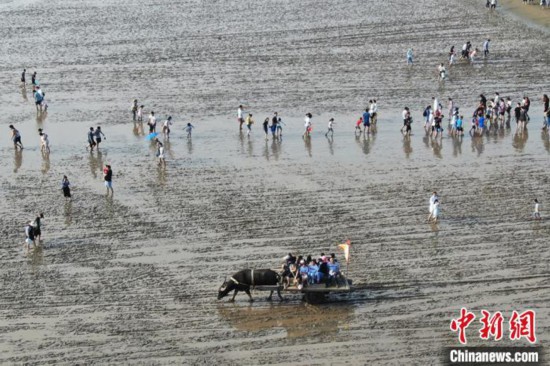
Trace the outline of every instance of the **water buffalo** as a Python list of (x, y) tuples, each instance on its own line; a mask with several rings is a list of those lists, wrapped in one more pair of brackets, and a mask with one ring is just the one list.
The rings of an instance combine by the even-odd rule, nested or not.
[[(268, 269), (245, 269), (236, 273), (227, 280), (227, 278), (219, 289), (218, 300), (219, 300), (226, 296), (230, 291), (234, 290), (234, 294), (230, 301), (234, 301), (236, 296), (239, 291), (244, 291), (248, 295), (251, 302), (253, 301), (250, 291), (250, 287), (261, 286), (274, 286), (279, 285), (281, 276), (275, 271)], [(281, 301), (283, 298), (280, 293), (280, 288), (277, 288), (277, 293)], [(271, 291), (268, 300), (271, 300), (274, 291)]]

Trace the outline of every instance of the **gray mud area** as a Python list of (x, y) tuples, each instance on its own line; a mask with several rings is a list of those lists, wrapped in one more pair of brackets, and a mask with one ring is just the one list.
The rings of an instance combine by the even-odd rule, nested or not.
[[(460, 345), (448, 326), (463, 306), (480, 316), (481, 309), (503, 312), (507, 320), (513, 310), (536, 309), (538, 342), (545, 347), (549, 340), (549, 227), (550, 188), (548, 174), (550, 142), (540, 131), (540, 95), (549, 92), (547, 36), (523, 26), (500, 12), (488, 14), (480, 1), (462, 1), (459, 10), (437, 1), (247, 1), (231, 2), (159, 1), (40, 1), (0, 2), (2, 44), (0, 76), (1, 127), (0, 142), (0, 279), (0, 363), (7, 364), (337, 364), (440, 364), (443, 347)], [(353, 243), (349, 273), (358, 291), (323, 305), (306, 305), (296, 296), (282, 303), (265, 301), (266, 293), (255, 293), (252, 305), (242, 293), (233, 304), (215, 299), (223, 278), (245, 267), (277, 268), (286, 252), (314, 254), (337, 251), (336, 244), (349, 238)], [(435, 94), (443, 101), (451, 95), (469, 116), (480, 91), (491, 97), (496, 90), (517, 100), (526, 92), (533, 98), (532, 119), (526, 134), (515, 134), (515, 125), (477, 138), (430, 140), (421, 129), (421, 110)], [(175, 121), (165, 171), (157, 167), (153, 147), (133, 125), (128, 112), (133, 98)], [(478, 45), (489, 35), (494, 41), (490, 60), (454, 66), (448, 82), (437, 83), (435, 65), (444, 59), (450, 43), (460, 47), (467, 39)], [(51, 108), (46, 116), (36, 118), (30, 88), (20, 90), (18, 80), (22, 68), (37, 70)], [(368, 98), (377, 98), (380, 111), (378, 131), (371, 138), (353, 137), (354, 123)], [(24, 223), (44, 211), (43, 247), (25, 258), (22, 249)], [(286, 123), (282, 142), (264, 141), (260, 122), (277, 109)], [(238, 104), (248, 105), (257, 118), (251, 139), (239, 134), (235, 120)], [(99, 152), (85, 152), (86, 129), (99, 123), (107, 136)], [(430, 191), (437, 190), (442, 198), (442, 221), (437, 225), (426, 224)], [(400, 135), (402, 106), (412, 107), (415, 121), (410, 142)], [(113, 165), (115, 198), (106, 198), (102, 178), (102, 165)], [(7, 127), (10, 122), (20, 129), (26, 149), (14, 154)], [(42, 158), (36, 129), (41, 127), (50, 135), (52, 154)], [(304, 112), (315, 114), (312, 140), (301, 140)], [(59, 186), (64, 173), (71, 179), (74, 201), (65, 203)], [(543, 202), (543, 221), (529, 220), (535, 196)], [(324, 139), (325, 124), (332, 115), (336, 120), (334, 141)], [(405, 66), (405, 49), (414, 47), (417, 63), (411, 70)], [(467, 330), (472, 345), (482, 345), (476, 324)], [(190, 120), (196, 127), (192, 140), (186, 140), (182, 127)], [(499, 345), (529, 345), (504, 339)]]

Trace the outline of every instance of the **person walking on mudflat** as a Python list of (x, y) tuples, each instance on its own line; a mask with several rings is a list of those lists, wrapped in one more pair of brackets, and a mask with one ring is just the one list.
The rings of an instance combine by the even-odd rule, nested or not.
[(17, 151), (18, 147), (21, 151), (23, 148), (23, 146), (21, 140), (21, 135), (19, 131), (12, 125), (8, 125), (11, 130), (12, 134), (11, 138), (14, 144), (14, 147)]
[(268, 129), (269, 121), (269, 117), (266, 117), (263, 123), (263, 128), (266, 142), (268, 139)]
[(253, 114), (249, 113), (245, 120), (246, 124), (247, 132), (247, 136), (250, 136), (251, 131), (251, 127), (253, 123), (254, 125), (254, 120), (252, 119), (252, 115)]
[(192, 131), (194, 128), (194, 127), (191, 123), (187, 123), (187, 127), (186, 125), (185, 130), (187, 133), (187, 139), (191, 139), (192, 135)]
[(282, 139), (282, 135), (283, 127), (281, 126), (286, 125), (282, 120), (281, 117), (279, 117), (277, 118), (276, 133), (276, 137), (280, 139)]
[(431, 196), (429, 202), (429, 212), (428, 221), (430, 221), (430, 219), (432, 216), (432, 215), (434, 208), (434, 204), (436, 200), (439, 200), (439, 198), (436, 191), (434, 191)]
[(35, 240), (34, 229), (32, 225), (32, 222), (28, 222), (28, 223), (25, 227), (25, 235), (26, 237), (24, 246), (26, 250), (26, 254), (28, 254), (30, 250), (30, 249), (31, 244), (34, 249), (35, 245)]
[(537, 220), (541, 220), (540, 209), (540, 203), (537, 201), (539, 200), (535, 198), (534, 201), (534, 211), (532, 215), (533, 219)]
[(410, 111), (408, 107), (405, 107), (402, 113), (403, 121), (403, 126), (401, 130), (401, 133), (408, 137), (411, 133), (412, 118), (410, 114)]
[(40, 244), (41, 240), (41, 219), (45, 218), (43, 213), (39, 213), (35, 219), (33, 223), (34, 233), (35, 238)]
[(50, 153), (49, 140), (48, 136), (44, 131), (43, 133), (43, 129), (39, 128), (38, 130), (40, 138), (41, 146), (41, 150), (42, 154), (48, 154)]
[(40, 86), (36, 86), (35, 92), (34, 95), (35, 103), (37, 112), (42, 113), (44, 105), (44, 94), (42, 90), (41, 91)]
[(407, 65), (413, 65), (413, 49), (411, 48), (412, 49), (408, 49), (406, 56), (407, 61)]
[(544, 94), (542, 99), (543, 105), (543, 127), (542, 129), (547, 131), (550, 126), (550, 100), (547, 94)]
[(278, 120), (278, 113), (274, 111), (274, 115), (271, 120), (270, 130), (271, 130), (273, 140), (275, 140), (277, 138)]
[(312, 130), (312, 124), (311, 120), (312, 118), (312, 114), (310, 113), (306, 113), (304, 120), (304, 132), (302, 136), (302, 138), (309, 138)]
[(106, 138), (104, 134), (101, 130), (101, 126), (97, 126), (96, 130), (94, 132), (95, 141), (96, 145), (96, 149), (99, 150), (99, 146), (102, 140), (102, 136), (104, 140)]
[(239, 130), (242, 130), (242, 127), (245, 122), (245, 118), (243, 116), (243, 106), (241, 105), (240, 104), (237, 110), (237, 120), (239, 124)]
[(325, 137), (328, 137), (329, 132), (330, 134), (332, 139), (334, 132), (333, 134), (333, 130), (334, 118), (330, 118), (328, 124), (328, 129), (326, 133), (325, 132)]
[(429, 218), (428, 221), (432, 221), (432, 219), (434, 223), (437, 223), (439, 215), (440, 209), (440, 203), (438, 199), (437, 198), (434, 202), (432, 213), (431, 213)]
[(106, 165), (103, 171), (104, 175), (104, 179), (105, 185), (107, 192), (107, 196), (109, 195), (109, 191), (111, 192), (111, 196), (115, 195), (114, 194), (114, 191), (112, 185), (112, 177), (113, 173), (110, 165)]
[(166, 167), (166, 163), (165, 156), (164, 146), (161, 141), (157, 138), (155, 139), (157, 150), (156, 155), (158, 158), (158, 165), (161, 167)]
[(149, 132), (150, 134), (156, 132), (156, 126), (157, 122), (154, 111), (151, 111), (150, 115), (149, 116), (147, 124), (148, 124), (149, 128)]
[(355, 125), (355, 135), (359, 134), (360, 135), (362, 133), (361, 128), (362, 123), (363, 119), (362, 115), (356, 122)]
[[(93, 150), (96, 145), (94, 138), (95, 135), (93, 126), (92, 128), (91, 126), (87, 135), (88, 143), (90, 150), (90, 152), (93, 152)], [(85, 148), (88, 149), (88, 147)]]
[(132, 114), (134, 123), (136, 121), (137, 113), (139, 107), (138, 106), (138, 100), (136, 99), (134, 99), (133, 102), (131, 109)]
[(63, 194), (66, 200), (68, 199), (71, 200), (70, 182), (69, 181), (67, 176), (65, 175), (64, 175), (61, 183)]
[(170, 116), (169, 115), (165, 121), (164, 121), (162, 129), (162, 132), (165, 140), (169, 140), (171, 129), (170, 131), (170, 127), (172, 124), (172, 117)]
[(143, 122), (144, 106), (145, 105), (140, 105), (138, 109), (137, 108), (136, 117), (138, 122)]
[(368, 108), (367, 108), (363, 114), (362, 116), (363, 126), (364, 127), (363, 132), (364, 135), (370, 134), (370, 114)]
[(489, 54), (489, 51), (490, 39), (487, 39), (483, 44), (483, 49), (484, 57), (487, 58)]

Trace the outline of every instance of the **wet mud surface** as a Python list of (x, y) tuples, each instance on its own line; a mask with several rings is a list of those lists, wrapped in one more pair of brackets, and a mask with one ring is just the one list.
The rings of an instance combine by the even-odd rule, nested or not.
[[(545, 207), (550, 198), (548, 171), (550, 139), (540, 132), (540, 95), (550, 89), (541, 69), (547, 67), (549, 54), (539, 30), (532, 30), (502, 13), (489, 14), (475, 1), (465, 1), (460, 9), (450, 9), (437, 1), (309, 2), (139, 2), (1, 2), (0, 12), (4, 15), (0, 99), (3, 106), (0, 140), (0, 277), (0, 364), (98, 363), (251, 364), (403, 364), (440, 364), (443, 347), (459, 345), (448, 324), (464, 305), (478, 315), (481, 309), (510, 312), (536, 309), (538, 342), (544, 347), (549, 339), (549, 226)], [(307, 305), (292, 295), (283, 303), (265, 301), (266, 293), (255, 293), (252, 305), (242, 293), (233, 304), (215, 299), (223, 278), (244, 267), (276, 267), (287, 252), (313, 254), (336, 251), (336, 244), (348, 238), (353, 242), (349, 273), (358, 291), (321, 305)], [(525, 134), (517, 134), (514, 125), (474, 138), (453, 139), (447, 135), (439, 142), (426, 137), (421, 127), (421, 110), (434, 94), (442, 100), (451, 95), (468, 115), (480, 91), (491, 97), (496, 90), (517, 100), (526, 92), (533, 98), (532, 119)], [(153, 147), (130, 120), (128, 111), (133, 98), (175, 121), (164, 170), (157, 167)], [(467, 39), (480, 44), (487, 35), (493, 39), (491, 59), (451, 69), (449, 82), (437, 84), (434, 65), (443, 60), (451, 42), (458, 47)], [(21, 90), (18, 84), (20, 69), (37, 70), (51, 106), (47, 116), (36, 117), (30, 89)], [(381, 112), (376, 134), (366, 138), (353, 136), (354, 121), (367, 100), (376, 96)], [(25, 258), (22, 249), (24, 224), (43, 210), (43, 246)], [(263, 139), (260, 122), (277, 109), (286, 123), (282, 142)], [(257, 116), (251, 138), (239, 133), (235, 122), (236, 106), (242, 102)], [(107, 136), (99, 152), (90, 153), (84, 149), (88, 127), (99, 123)], [(426, 224), (430, 191), (437, 190), (442, 198), (442, 221), (437, 225)], [(415, 121), (410, 141), (400, 136), (400, 111), (404, 104), (413, 108)], [(101, 174), (104, 163), (113, 165), (115, 197), (106, 198)], [(12, 122), (22, 132), (24, 151), (14, 153), (6, 126)], [(42, 157), (35, 130), (42, 126), (50, 136), (52, 154)], [(303, 113), (315, 114), (312, 140), (301, 140)], [(73, 202), (64, 202), (59, 185), (65, 173), (72, 183)], [(533, 198), (542, 200), (542, 222), (530, 221)], [(404, 53), (412, 45), (419, 61), (411, 70), (404, 66)], [(326, 120), (336, 117), (334, 140), (324, 138)], [(196, 126), (192, 140), (185, 139), (183, 127), (189, 120)], [(467, 332), (472, 345), (483, 345), (472, 325)], [(42, 27), (39, 36), (32, 27), (31, 17)], [(528, 345), (502, 340), (499, 345)]]

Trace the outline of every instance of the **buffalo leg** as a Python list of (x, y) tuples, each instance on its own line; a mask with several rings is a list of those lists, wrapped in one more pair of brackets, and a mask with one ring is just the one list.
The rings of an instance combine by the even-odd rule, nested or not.
[(249, 289), (246, 289), (245, 291), (246, 293), (249, 297), (249, 301), (252, 302), (254, 301), (252, 297)]
[(273, 291), (271, 291), (269, 296), (268, 296), (267, 300), (270, 301), (272, 300)]
[(280, 301), (284, 300), (284, 299), (281, 294), (280, 289), (281, 288), (277, 288), (277, 294), (279, 298)]
[(235, 289), (233, 296), (229, 301), (230, 302), (234, 302), (235, 300), (235, 298), (238, 292), (239, 291)]

